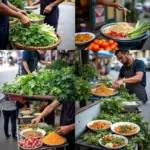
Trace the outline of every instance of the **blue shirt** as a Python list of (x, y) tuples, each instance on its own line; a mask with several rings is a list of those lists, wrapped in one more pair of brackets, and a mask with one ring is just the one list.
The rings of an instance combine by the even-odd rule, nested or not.
[[(22, 61), (26, 61), (28, 65), (30, 72), (33, 72), (36, 68), (39, 60), (41, 60), (41, 58), (39, 52), (37, 51), (24, 50), (23, 55)], [(27, 73), (22, 63), (22, 74), (27, 74)]]
[(43, 12), (46, 6), (47, 6), (52, 3), (56, 1), (57, 0), (40, 0), (40, 5), (41, 3), (40, 7), (41, 5), (41, 14), (46, 16), (46, 20), (45, 18), (46, 22), (47, 23), (54, 22), (58, 22), (59, 15), (59, 11), (58, 6), (53, 7), (53, 8), (51, 12), (47, 14), (43, 14)]
[(143, 72), (144, 74), (141, 82), (139, 82), (141, 85), (145, 87), (146, 85), (146, 67), (143, 61), (141, 60), (135, 59), (135, 61), (134, 61), (132, 66), (123, 65), (121, 68), (119, 76), (120, 78), (124, 78), (125, 76), (125, 72), (124, 74), (125, 70), (130, 70), (132, 68), (136, 76), (136, 72)]

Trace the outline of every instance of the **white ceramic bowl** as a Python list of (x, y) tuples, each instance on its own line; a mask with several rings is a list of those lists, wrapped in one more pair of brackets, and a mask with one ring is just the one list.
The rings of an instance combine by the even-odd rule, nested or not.
[[(137, 124), (129, 122), (120, 122), (113, 124), (111, 127), (112, 132), (113, 132), (120, 135), (129, 136), (137, 134), (140, 130), (140, 128)], [(136, 127), (136, 132), (132, 134), (127, 134), (129, 135), (125, 134), (120, 134), (116, 132), (115, 131), (115, 127), (119, 126), (120, 125), (131, 125)]]
[(100, 145), (106, 148), (107, 149), (112, 149), (113, 150), (122, 148), (128, 144), (128, 139), (125, 137), (120, 135), (113, 134), (109, 136), (112, 136), (124, 139), (126, 143), (124, 145), (117, 147), (110, 148), (105, 146), (105, 145), (102, 144), (102, 137), (99, 141)]
[(96, 35), (94, 33), (88, 32), (78, 32), (80, 33), (76, 33), (75, 36), (79, 34), (88, 34), (94, 37), (90, 40), (86, 42), (75, 42), (75, 44), (80, 46), (83, 45), (84, 45), (90, 42), (95, 39)]
[[(106, 120), (95, 120), (90, 122), (87, 124), (87, 126), (88, 128), (94, 131), (102, 130), (106, 130), (110, 128), (112, 124), (110, 121)], [(102, 129), (96, 129), (90, 128), (91, 125), (96, 122), (100, 122), (98, 121), (104, 121), (102, 122), (110, 123), (110, 127)]]

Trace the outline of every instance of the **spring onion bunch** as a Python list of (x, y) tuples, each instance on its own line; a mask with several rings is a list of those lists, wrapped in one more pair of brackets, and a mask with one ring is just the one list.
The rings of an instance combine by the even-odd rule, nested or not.
[(150, 30), (150, 26), (148, 22), (148, 21), (145, 20), (144, 22), (142, 21), (140, 21), (138, 20), (135, 27), (132, 31), (128, 33), (128, 36), (131, 38), (137, 37), (143, 34), (149, 30)]

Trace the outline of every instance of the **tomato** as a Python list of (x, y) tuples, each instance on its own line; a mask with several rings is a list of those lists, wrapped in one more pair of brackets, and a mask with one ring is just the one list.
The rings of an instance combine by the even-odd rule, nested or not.
[(101, 46), (104, 50), (105, 48), (106, 47), (108, 46), (108, 43), (107, 42), (103, 42)]
[(109, 45), (110, 46), (114, 44), (114, 41), (112, 40), (110, 40), (108, 41)]
[(117, 48), (118, 47), (118, 43), (116, 42), (114, 42), (114, 44)]
[(109, 46), (104, 49), (106, 50), (112, 50), (111, 47), (110, 48)]
[(120, 145), (116, 144), (113, 144), (113, 147), (118, 147)]
[(112, 140), (112, 137), (110, 136), (105, 136), (105, 140), (108, 141), (108, 140)]
[(99, 45), (99, 48), (101, 46), (103, 42), (101, 41), (103, 40), (99, 40), (97, 44)]
[(97, 50), (95, 51), (99, 50), (99, 45), (97, 44), (95, 44), (93, 48), (93, 50)]
[(88, 50), (93, 50), (93, 46), (88, 46)]
[(102, 48), (98, 49), (101, 50), (105, 50)]
[(94, 40), (94, 44), (98, 44), (99, 40)]
[(115, 50), (116, 46), (114, 44), (110, 46), (112, 50)]

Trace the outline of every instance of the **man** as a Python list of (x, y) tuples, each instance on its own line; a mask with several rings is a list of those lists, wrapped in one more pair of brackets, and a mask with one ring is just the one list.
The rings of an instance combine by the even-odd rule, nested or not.
[(117, 88), (119, 88), (121, 85), (126, 84), (126, 88), (128, 89), (130, 94), (136, 94), (137, 98), (138, 98), (145, 103), (146, 103), (147, 99), (147, 94), (145, 89), (146, 85), (146, 68), (144, 62), (140, 60), (136, 59), (135, 59), (130, 55), (129, 51), (123, 51), (119, 50), (115, 52), (115, 54), (117, 58), (123, 65), (120, 71), (120, 73), (118, 79), (115, 81), (114, 86)]
[[(55, 119), (55, 113), (53, 112), (49, 114), (44, 117), (44, 121), (49, 125), (54, 125)], [(52, 103), (52, 101), (48, 100), (50, 101), (45, 101), (40, 103), (40, 104), (36, 109), (41, 112), (43, 112), (46, 107)]]
[(39, 51), (41, 52), (36, 51), (24, 50), (23, 55), (22, 71), (23, 76), (25, 74), (32, 73), (36, 68), (37, 70), (37, 66), (38, 62), (39, 62), (44, 65), (51, 64), (51, 62), (45, 61), (41, 59), (41, 56), (45, 55), (46, 51)]
[(6, 138), (9, 138), (10, 137), (9, 130), (9, 120), (11, 120), (11, 128), (13, 140), (14, 139), (16, 140), (17, 139), (16, 134), (16, 125), (17, 115), (16, 106), (16, 102), (14, 101), (10, 101), (8, 96), (5, 96), (5, 99), (2, 104), (2, 107), (4, 119), (4, 131)]
[(41, 14), (46, 16), (45, 20), (43, 21), (46, 23), (54, 27), (55, 28), (55, 32), (57, 32), (58, 23), (59, 15), (59, 10), (58, 5), (64, 1), (65, 0), (38, 0), (38, 1), (32, 4), (32, 6), (34, 6), (38, 4), (42, 5), (41, 6), (41, 11), (40, 9)]
[(125, 11), (126, 9), (121, 5), (117, 3), (107, 0), (96, 0), (97, 3), (100, 4), (112, 7), (116, 8), (121, 11)]
[(9, 18), (8, 16), (14, 17), (20, 19), (20, 21), (24, 24), (28, 24), (29, 22), (29, 20), (25, 11), (19, 9), (12, 5), (11, 3), (7, 2), (7, 0), (0, 0), (0, 49), (2, 50), (7, 48), (8, 39), (9, 33)]
[(75, 102), (71, 101), (69, 102), (65, 101), (61, 102), (57, 101), (54, 101), (54, 102), (45, 108), (41, 115), (37, 117), (38, 118), (32, 120), (32, 124), (36, 124), (39, 123), (42, 118), (48, 114), (52, 112), (62, 104), (62, 108), (60, 122), (60, 128), (57, 132), (62, 135), (66, 138), (68, 143), (69, 143), (69, 147), (68, 145), (67, 150), (73, 150), (75, 145), (75, 129), (74, 131), (75, 127)]
[[(38, 62), (39, 62), (46, 65), (47, 64), (51, 64), (51, 62), (44, 61), (41, 59), (41, 55), (42, 56), (47, 52), (45, 51), (39, 51), (41, 52), (35, 51), (25, 50), (23, 51), (22, 66), (22, 75), (25, 75), (31, 73), (36, 69), (37, 69)], [(17, 101), (16, 104), (17, 106), (17, 110), (20, 110), (18, 109), (29, 107), (29, 101), (25, 102), (21, 101)]]

